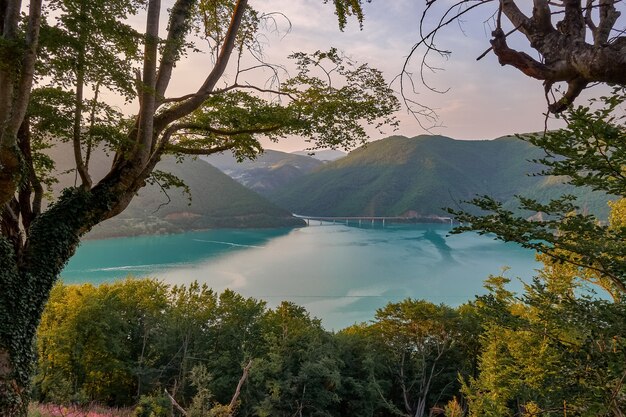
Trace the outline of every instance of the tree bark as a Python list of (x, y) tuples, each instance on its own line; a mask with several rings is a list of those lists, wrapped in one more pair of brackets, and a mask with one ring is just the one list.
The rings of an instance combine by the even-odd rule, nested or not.
[[(511, 65), (526, 75), (544, 81), (547, 91), (557, 82), (567, 82), (567, 90), (559, 100), (550, 104), (549, 110), (554, 113), (559, 113), (567, 108), (589, 84), (597, 82), (622, 85), (626, 85), (626, 38), (621, 35), (610, 41), (608, 37), (620, 14), (615, 8), (615, 0), (600, 0), (597, 6), (599, 10), (599, 24), (594, 23), (591, 16), (591, 8), (595, 2), (587, 2), (586, 10), (582, 9), (581, 0), (569, 0), (563, 1), (562, 19), (554, 27), (551, 20), (553, 13), (551, 7), (557, 7), (547, 0), (535, 0), (532, 16), (527, 16), (521, 11), (514, 0), (501, 0), (501, 10), (509, 20), (527, 39), (531, 48), (535, 49), (543, 58), (540, 62), (524, 52), (509, 48), (503, 30), (499, 27), (493, 32), (492, 47), (501, 65)], [(585, 37), (588, 28), (591, 32), (594, 43), (587, 43)]]
[(0, 23), (0, 62), (15, 62), (15, 65), (0, 65), (0, 215), (3, 206), (12, 199), (18, 187), (20, 178), (21, 156), (17, 143), (17, 133), (25, 115), (32, 85), (41, 17), (41, 0), (30, 0), (29, 15), (24, 42), (19, 45), (22, 49), (18, 47), (18, 40), (17, 29), (20, 18), (21, 0), (5, 0), (0, 3), (0, 15), (3, 19)]
[(16, 248), (13, 242), (0, 235), (0, 320), (0, 412), (1, 417), (25, 417), (29, 398), (29, 382), (34, 359), (32, 348), (40, 318), (52, 288), (64, 266), (74, 253), (80, 241), (80, 237), (107, 216), (111, 207), (115, 207), (120, 198), (103, 187), (89, 192), (81, 188), (71, 188), (66, 190), (56, 203), (34, 220), (29, 231), (29, 236), (23, 247)]

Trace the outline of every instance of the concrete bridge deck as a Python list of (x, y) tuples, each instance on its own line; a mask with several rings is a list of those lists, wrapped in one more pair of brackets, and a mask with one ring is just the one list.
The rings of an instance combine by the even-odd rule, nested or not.
[(334, 224), (339, 223), (343, 223), (347, 224), (354, 223), (358, 223), (360, 227), (365, 222), (369, 222), (373, 225), (378, 222), (385, 226), (386, 222), (421, 222), (419, 223), (433, 222), (448, 223), (452, 225), (454, 221), (452, 217), (435, 216), (421, 217), (383, 216), (313, 216), (294, 214), (292, 216), (305, 220), (309, 226), (312, 221), (319, 221), (321, 226), (325, 222), (329, 222)]

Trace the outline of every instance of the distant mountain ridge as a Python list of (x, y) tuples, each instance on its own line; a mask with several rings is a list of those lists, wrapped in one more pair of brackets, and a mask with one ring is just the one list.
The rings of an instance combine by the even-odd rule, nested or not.
[(321, 166), (325, 163), (306, 155), (299, 155), (273, 150), (265, 150), (262, 154), (258, 155), (256, 159), (239, 162), (229, 153), (224, 153), (203, 157), (202, 159), (220, 170), (248, 188), (262, 195), (266, 195), (284, 187), (296, 179), (301, 177)]
[[(606, 195), (567, 186), (556, 178), (527, 175), (540, 172), (542, 167), (529, 161), (544, 156), (544, 151), (515, 137), (505, 137), (493, 140), (463, 141), (441, 136), (422, 135), (412, 138), (394, 136), (373, 142), (355, 150), (343, 158), (323, 166), (268, 196), (276, 204), (298, 214), (325, 216), (401, 216), (409, 214), (420, 216), (443, 215), (445, 207), (457, 208), (465, 201), (480, 195), (491, 195), (511, 208), (516, 207), (515, 194), (546, 200), (567, 193), (580, 196), (579, 204), (585, 209), (602, 217), (607, 216)], [(464, 206), (465, 209), (473, 210), (472, 206)]]

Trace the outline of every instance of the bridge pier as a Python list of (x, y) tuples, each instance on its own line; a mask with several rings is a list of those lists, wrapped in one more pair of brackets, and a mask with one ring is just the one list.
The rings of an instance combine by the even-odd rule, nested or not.
[[(376, 222), (380, 220), (383, 228), (385, 228), (387, 220), (391, 221), (392, 223), (397, 220), (400, 221), (405, 221), (408, 219), (404, 217), (365, 216), (340, 217), (322, 216), (321, 217), (315, 216), (305, 216), (294, 214), (295, 217), (300, 218), (306, 222), (307, 226), (311, 226), (315, 221), (319, 221), (320, 226), (324, 224), (324, 222), (335, 224), (340, 224), (345, 223), (346, 226), (349, 226), (351, 221), (353, 220), (352, 224), (356, 224), (358, 219), (358, 227), (364, 227), (367, 223), (369, 221), (372, 228), (376, 225)], [(434, 219), (442, 223), (449, 221), (452, 227), (454, 224), (454, 220), (449, 217), (435, 217), (431, 218), (423, 218), (433, 220)]]

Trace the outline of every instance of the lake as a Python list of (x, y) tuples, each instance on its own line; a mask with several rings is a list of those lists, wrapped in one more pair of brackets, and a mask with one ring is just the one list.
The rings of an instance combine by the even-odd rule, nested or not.
[(205, 282), (217, 291), (230, 288), (244, 295), (266, 300), (271, 307), (286, 299), (302, 305), (313, 315), (321, 319), (326, 328), (338, 330), (354, 323), (373, 319), (376, 309), (389, 302), (411, 297), (456, 306), (483, 292), (482, 282), (491, 274), (500, 274), (503, 267), (510, 267), (505, 275), (513, 280), (512, 288), (520, 289), (522, 285), (518, 278), (528, 282), (539, 266), (532, 251), (474, 234), (449, 235), (450, 226), (438, 224), (397, 225), (361, 227), (329, 224), (319, 225), (293, 229), (249, 230), (214, 230), (173, 235), (149, 236), (83, 242), (61, 275), (65, 283), (108, 282), (129, 276), (157, 278), (171, 284), (185, 284), (194, 281)]

